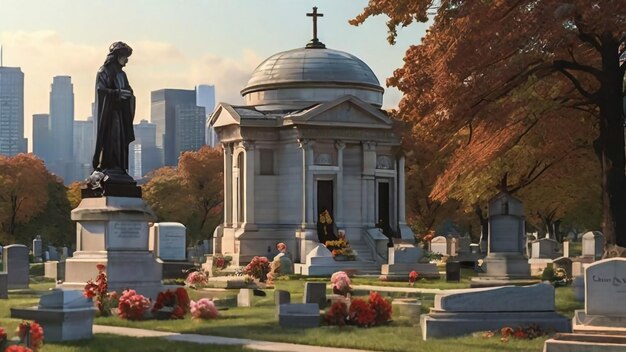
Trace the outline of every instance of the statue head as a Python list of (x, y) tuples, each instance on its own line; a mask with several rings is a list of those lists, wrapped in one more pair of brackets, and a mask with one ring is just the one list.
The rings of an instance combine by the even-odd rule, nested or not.
[(132, 48), (124, 42), (119, 41), (112, 44), (109, 48), (109, 53), (105, 62), (105, 65), (111, 62), (116, 61), (123, 67), (128, 61), (128, 57), (132, 55)]

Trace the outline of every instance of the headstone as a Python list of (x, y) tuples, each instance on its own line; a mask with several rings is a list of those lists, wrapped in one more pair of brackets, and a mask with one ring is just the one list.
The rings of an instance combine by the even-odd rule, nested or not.
[(52, 246), (48, 246), (49, 259), (47, 260), (58, 261), (60, 260), (59, 255), (59, 254), (56, 247)]
[(275, 290), (274, 295), (274, 301), (276, 306), (279, 306), (285, 304), (290, 304), (291, 302), (290, 292), (289, 291), (281, 290)]
[(601, 232), (597, 231), (591, 231), (584, 234), (582, 238), (582, 257), (591, 257), (597, 260), (601, 258), (604, 250), (604, 244), (605, 242), (604, 237)]
[(408, 243), (400, 243), (388, 248), (388, 264), (381, 264), (381, 275), (384, 275), (388, 281), (406, 281), (410, 272), (414, 271), (418, 272), (421, 278), (439, 278), (439, 272), (435, 263), (422, 263), (420, 259), (423, 257), (423, 249)]
[(453, 236), (455, 237), (450, 237), (448, 240), (449, 247), (448, 250), (448, 255), (453, 256), (457, 256), (458, 246), (458, 241), (459, 241), (457, 236)]
[(430, 242), (430, 251), (434, 253), (438, 253), (443, 255), (447, 255), (449, 254), (448, 249), (448, 241), (446, 237), (442, 236), (438, 236), (433, 238)]
[(446, 265), (446, 281), (449, 282), (459, 282), (461, 277), (460, 272), (460, 262), (452, 261), (454, 262), (447, 262)]
[(67, 247), (61, 247), (61, 259), (63, 260), (69, 257), (70, 256), (69, 252), (69, 248)]
[(572, 267), (572, 259), (564, 256), (553, 260), (553, 265), (554, 269), (561, 268), (565, 270), (567, 274), (567, 277), (571, 277), (573, 276)]
[(569, 256), (570, 241), (566, 240), (562, 243), (563, 252), (562, 255), (564, 257), (569, 257), (570, 255)]
[(326, 283), (322, 282), (306, 282), (304, 288), (303, 303), (316, 303), (320, 307), (324, 307), (326, 303)]
[(251, 307), (251, 305), (252, 289), (241, 288), (237, 297), (237, 306), (240, 307)]
[(42, 262), (43, 258), (42, 240), (40, 235), (37, 235), (33, 241), (33, 248), (32, 246), (34, 261), (37, 262)]
[(279, 318), (279, 324), (281, 327), (292, 328), (307, 328), (318, 327), (320, 322), (320, 309), (318, 305), (313, 303), (305, 304), (286, 304), (280, 305), (278, 314)]
[(469, 235), (465, 234), (467, 235), (459, 237), (458, 242), (458, 250), (457, 250), (459, 254), (467, 253), (471, 253), (471, 249), (470, 248), (471, 244), (471, 240)]
[(8, 289), (13, 289), (28, 288), (29, 280), (29, 255), (28, 247), (19, 244), (15, 244), (4, 247), (3, 260), (3, 270), (8, 273)]
[[(186, 228), (183, 224), (172, 222), (162, 222), (160, 223), (155, 223), (150, 229), (151, 242), (155, 255), (163, 261), (184, 261), (186, 258), (185, 253), (186, 245)], [(196, 250), (195, 256), (200, 257)], [(206, 253), (203, 249), (202, 254)]]
[(432, 338), (458, 336), (475, 332), (498, 329), (507, 326), (522, 326), (536, 324), (543, 330), (552, 330), (560, 332), (570, 331), (571, 327), (569, 319), (556, 313), (555, 308), (554, 287), (546, 282), (530, 286), (509, 286), (489, 288), (455, 290), (445, 293), (436, 294), (433, 307), (428, 314), (421, 315), (420, 324), (423, 339)]
[(530, 275), (530, 266), (525, 255), (525, 222), (523, 212), (523, 206), (520, 200), (505, 192), (501, 192), (489, 201), (489, 236), (488, 253), (484, 260), (486, 272), (472, 279), (471, 287), (508, 285), (514, 283), (532, 283), (533, 279)]
[(585, 314), (590, 315), (626, 317), (626, 305), (622, 303), (626, 301), (626, 258), (614, 258), (596, 262), (586, 267), (585, 274)]
[(0, 299), (8, 299), (8, 274), (5, 272), (0, 272)]
[(612, 258), (594, 262), (586, 266), (585, 273), (585, 310), (575, 310), (573, 320), (572, 334), (558, 335), (546, 341), (544, 347), (544, 351), (549, 352), (574, 351), (626, 351), (626, 307), (623, 303), (626, 298), (626, 258)]
[[(392, 302), (392, 307), (398, 307), (397, 311), (398, 311), (400, 315), (405, 317), (413, 324), (417, 324), (419, 321), (421, 309), (421, 303), (417, 299), (405, 298), (395, 298)], [(393, 310), (396, 311), (396, 309)]]
[(531, 258), (538, 258), (553, 259), (559, 257), (559, 244), (554, 240), (546, 238), (543, 238), (532, 242), (532, 253)]
[(44, 264), (44, 277), (48, 278), (53, 279), (56, 281), (58, 276), (58, 261), (46, 261)]
[(54, 342), (89, 339), (94, 335), (92, 331), (94, 317), (96, 312), (92, 301), (87, 299), (83, 296), (81, 291), (65, 290), (54, 289), (51, 293), (41, 296), (39, 306), (28, 308), (11, 308), (11, 317), (37, 321), (43, 327), (44, 339), (47, 342)]

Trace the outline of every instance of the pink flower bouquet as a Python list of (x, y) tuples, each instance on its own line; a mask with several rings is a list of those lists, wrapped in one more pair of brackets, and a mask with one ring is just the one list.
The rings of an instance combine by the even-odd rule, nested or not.
[(192, 300), (190, 303), (190, 310), (191, 314), (194, 319), (215, 319), (218, 315), (218, 311), (214, 303), (211, 299), (206, 298), (202, 298), (196, 302)]

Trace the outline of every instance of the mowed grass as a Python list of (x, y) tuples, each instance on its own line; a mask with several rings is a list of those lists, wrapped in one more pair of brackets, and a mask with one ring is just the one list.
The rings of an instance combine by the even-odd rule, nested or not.
[[(486, 338), (478, 336), (466, 336), (461, 338), (422, 340), (420, 327), (415, 316), (410, 318), (394, 307), (393, 321), (388, 325), (370, 328), (323, 326), (307, 329), (282, 328), (278, 325), (272, 290), (266, 290), (267, 297), (253, 297), (251, 308), (228, 307), (221, 310), (219, 319), (207, 321), (191, 319), (189, 315), (181, 320), (151, 320), (134, 322), (112, 317), (97, 317), (95, 323), (99, 324), (175, 332), (211, 335), (269, 341), (295, 343), (332, 347), (351, 348), (381, 351), (477, 351), (541, 351), (546, 337), (533, 340), (511, 340), (504, 344), (498, 337)], [(156, 338), (137, 338), (97, 334), (93, 340), (59, 344), (46, 343), (43, 351), (186, 351), (190, 350), (213, 351), (247, 351), (244, 346), (234, 346), (198, 345), (189, 343), (171, 342)], [(37, 305), (40, 295), (53, 286), (51, 282), (31, 283), (31, 290), (10, 293), (10, 300), (0, 300), (0, 325), (12, 334), (20, 321), (10, 318), (9, 307)], [(556, 305), (559, 312), (569, 317), (573, 316), (573, 310), (583, 307), (581, 303), (574, 301), (572, 287), (558, 287), (556, 291)], [(328, 279), (304, 279), (297, 276), (276, 281), (276, 289), (290, 290), (292, 302), (301, 302), (305, 281), (328, 281)], [(406, 287), (406, 283), (381, 282), (372, 278), (354, 278), (353, 285), (379, 285)], [(448, 288), (468, 287), (468, 283), (446, 283), (441, 280), (420, 280), (416, 287), (437, 288), (444, 283), (453, 286)], [(432, 306), (433, 294), (418, 295), (422, 303), (422, 314)], [(192, 299), (216, 295), (213, 291), (188, 290)], [(222, 298), (232, 297), (238, 293), (237, 289), (217, 294)]]

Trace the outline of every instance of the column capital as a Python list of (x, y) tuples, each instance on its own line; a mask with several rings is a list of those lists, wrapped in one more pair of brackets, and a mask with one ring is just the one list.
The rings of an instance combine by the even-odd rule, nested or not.
[(341, 150), (345, 149), (346, 145), (346, 143), (344, 141), (340, 140), (336, 140), (335, 142), (335, 146), (337, 150)]
[(303, 138), (296, 139), (298, 140), (299, 146), (300, 149), (309, 150), (315, 145), (315, 140)]
[(233, 146), (232, 143), (221, 143), (221, 145), (225, 153), (232, 154), (233, 150)]
[(254, 141), (245, 140), (247, 141), (242, 141), (240, 144), (243, 149), (247, 151), (250, 150), (254, 150), (255, 146), (255, 145)]
[(363, 141), (362, 144), (365, 152), (366, 151), (375, 151), (376, 147), (376, 142), (372, 141)]

